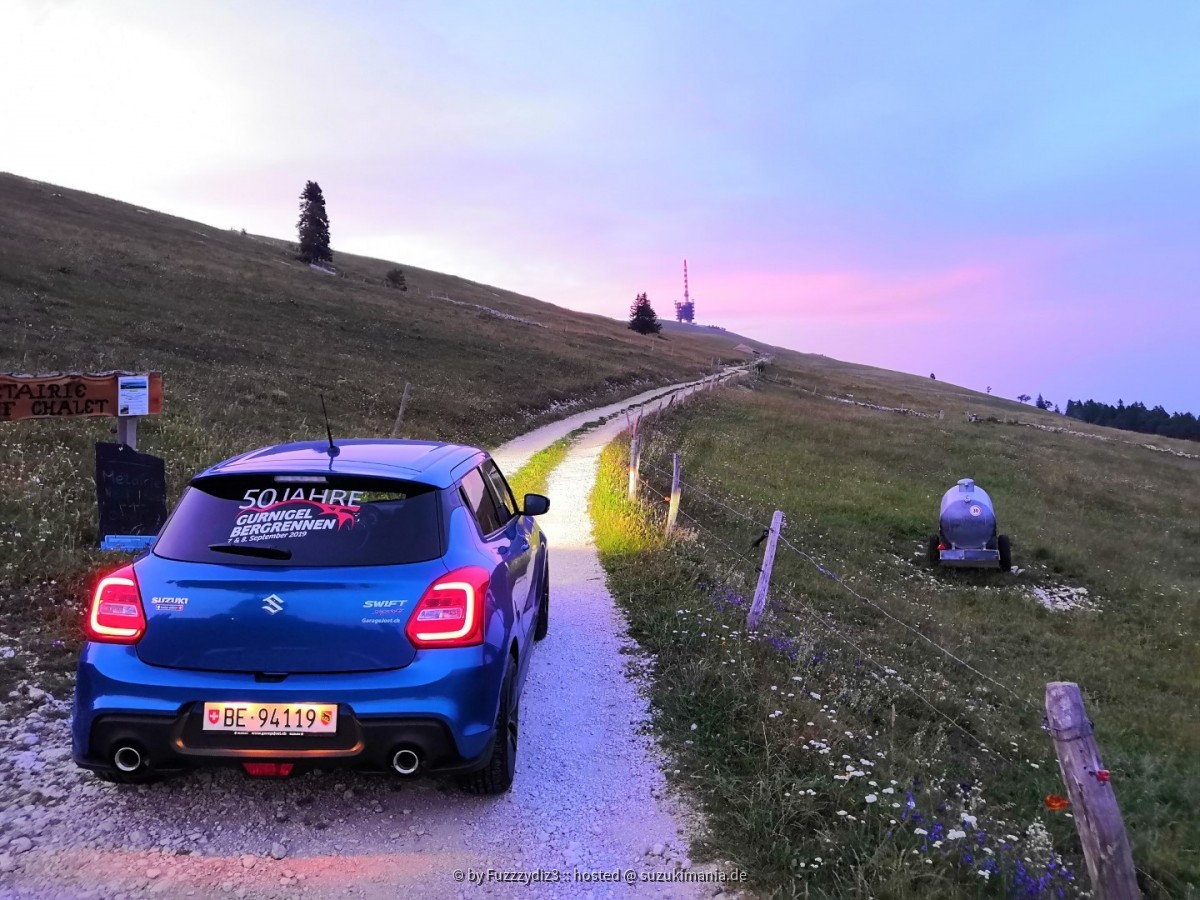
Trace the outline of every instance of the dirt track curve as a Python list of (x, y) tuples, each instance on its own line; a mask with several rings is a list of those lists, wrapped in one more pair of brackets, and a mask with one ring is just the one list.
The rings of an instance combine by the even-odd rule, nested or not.
[[(127, 789), (101, 783), (74, 767), (69, 754), (69, 703), (42, 694), (33, 678), (19, 689), (39, 703), (32, 715), (0, 722), (0, 818), (0, 898), (291, 897), (349, 896), (375, 898), (713, 896), (713, 884), (652, 883), (643, 879), (692, 867), (686, 858), (687, 832), (698, 820), (667, 791), (661, 759), (645, 727), (649, 708), (629, 668), (632, 649), (595, 554), (587, 506), (600, 451), (625, 425), (623, 409), (664, 393), (662, 389), (602, 409), (584, 412), (508, 443), (494, 455), (511, 472), (538, 450), (587, 421), (613, 415), (607, 423), (584, 434), (549, 480), (552, 509), (543, 522), (551, 546), (552, 590), (550, 635), (536, 650), (521, 708), (521, 743), (516, 784), (509, 794), (495, 799), (465, 795), (450, 781), (328, 772), (281, 780), (249, 780), (236, 771), (201, 772), (151, 786)], [(532, 886), (488, 880), (488, 871), (539, 874), (542, 882)], [(576, 873), (618, 873), (624, 884), (577, 880)], [(0, 651), (15, 638), (0, 636)]]

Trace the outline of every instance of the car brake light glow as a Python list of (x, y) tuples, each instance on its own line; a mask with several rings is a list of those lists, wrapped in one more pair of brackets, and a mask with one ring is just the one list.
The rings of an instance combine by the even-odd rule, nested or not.
[(259, 777), (285, 777), (289, 775), (294, 767), (294, 763), (267, 762), (244, 762), (243, 766), (248, 775)]
[(490, 580), (488, 573), (480, 567), (463, 567), (434, 582), (425, 592), (408, 622), (406, 633), (410, 641), (418, 648), (475, 646), (483, 642), (483, 607)]
[(145, 634), (146, 622), (141, 604), (140, 593), (132, 566), (125, 566), (115, 572), (101, 579), (95, 590), (85, 625), (86, 636), (92, 641), (112, 643), (136, 643)]

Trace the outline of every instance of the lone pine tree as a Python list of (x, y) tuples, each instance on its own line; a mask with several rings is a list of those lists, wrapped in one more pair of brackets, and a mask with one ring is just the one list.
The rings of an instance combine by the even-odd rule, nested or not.
[(323, 194), (318, 183), (309, 180), (300, 197), (300, 215), (298, 223), (298, 231), (301, 260), (307, 263), (320, 262), (329, 262), (333, 259), (330, 247), (330, 229)]
[(640, 293), (636, 298), (630, 310), (629, 328), (641, 334), (656, 334), (660, 332), (662, 327), (654, 310), (650, 304), (645, 293)]

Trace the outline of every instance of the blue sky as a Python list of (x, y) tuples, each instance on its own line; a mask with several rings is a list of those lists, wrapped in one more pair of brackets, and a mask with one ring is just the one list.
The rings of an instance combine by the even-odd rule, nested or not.
[(680, 294), (680, 261), (688, 257), (699, 319), (804, 351), (925, 374), (1002, 394), (1146, 401), (1200, 412), (1197, 226), (1200, 215), (1200, 69), (1200, 6), (1177, 1), (1138, 9), (1126, 4), (608, 3), (409, 4), (17, 2), (0, 13), (0, 75), (5, 82), (0, 168), (232, 227), (289, 237), (302, 182), (316, 178), (327, 194), (335, 251), (361, 252), (497, 284), (571, 307), (620, 316), (641, 290), (666, 314)]

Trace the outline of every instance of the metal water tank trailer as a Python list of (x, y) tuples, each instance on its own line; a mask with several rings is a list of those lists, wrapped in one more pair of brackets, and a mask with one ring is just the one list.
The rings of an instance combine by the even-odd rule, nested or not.
[(1010, 542), (1007, 535), (998, 534), (994, 505), (989, 495), (971, 479), (965, 477), (943, 495), (941, 502), (938, 534), (929, 536), (929, 564), (963, 567), (999, 568), (1007, 572), (1012, 567)]

